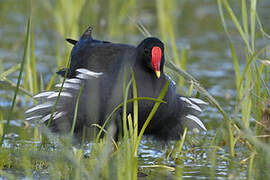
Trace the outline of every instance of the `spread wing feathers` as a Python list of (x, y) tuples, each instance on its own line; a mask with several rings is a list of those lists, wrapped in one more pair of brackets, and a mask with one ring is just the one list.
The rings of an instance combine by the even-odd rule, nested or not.
[[(64, 117), (71, 114), (72, 109), (71, 109), (66, 106), (72, 107), (76, 102), (80, 90), (84, 81), (98, 78), (104, 74), (102, 73), (95, 72), (82, 68), (75, 70), (79, 73), (76, 78), (68, 79), (64, 82), (62, 91), (59, 93), (59, 89), (55, 91), (47, 91), (36, 94), (36, 95), (32, 97), (38, 101), (38, 105), (31, 108), (26, 111), (27, 116), (26, 121), (34, 121), (40, 123), (46, 123), (51, 117), (53, 121), (54, 120)], [(55, 85), (56, 89), (62, 87), (62, 83)], [(55, 103), (57, 99), (57, 104)]]
[(186, 109), (187, 114), (184, 115), (182, 119), (183, 124), (187, 126), (190, 129), (196, 132), (201, 131), (199, 130), (207, 131), (206, 127), (204, 125), (201, 120), (197, 117), (202, 111), (201, 107), (205, 105), (208, 105), (208, 103), (200, 99), (196, 98), (190, 98), (182, 96), (179, 97), (179, 98), (184, 104), (184, 106)]

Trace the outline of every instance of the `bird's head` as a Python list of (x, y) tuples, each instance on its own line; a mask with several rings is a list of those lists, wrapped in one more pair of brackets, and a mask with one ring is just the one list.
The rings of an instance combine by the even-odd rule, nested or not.
[(157, 38), (153, 37), (150, 37), (145, 39), (138, 45), (137, 50), (138, 48), (138, 54), (142, 61), (142, 62), (145, 66), (151, 70), (156, 74), (157, 78), (159, 78), (163, 72), (164, 60), (164, 46), (162, 42)]

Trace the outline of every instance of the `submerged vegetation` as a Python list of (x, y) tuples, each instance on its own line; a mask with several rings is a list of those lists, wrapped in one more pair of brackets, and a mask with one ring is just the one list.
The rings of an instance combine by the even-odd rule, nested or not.
[[(140, 5), (135, 1), (108, 1), (109, 5), (102, 8), (99, 1), (74, 0), (61, 0), (56, 2), (50, 1), (31, 1), (25, 4), (26, 9), (31, 9), (24, 37), (23, 54), (18, 63), (6, 68), (0, 60), (0, 86), (7, 94), (0, 94), (8, 103), (0, 109), (0, 178), (15, 179), (24, 177), (32, 178), (69, 179), (137, 179), (162, 179), (167, 178), (176, 179), (202, 177), (209, 179), (223, 178), (240, 179), (270, 179), (270, 121), (269, 96), (270, 96), (268, 75), (269, 61), (269, 36), (265, 31), (257, 10), (257, 0), (244, 0), (238, 1), (234, 7), (230, 0), (216, 0), (216, 7), (223, 30), (226, 34), (226, 41), (220, 42), (229, 46), (231, 60), (233, 64), (235, 77), (235, 99), (232, 109), (225, 109), (222, 104), (205, 89), (202, 84), (184, 70), (188, 65), (189, 48), (184, 47), (179, 51), (176, 37), (177, 27), (177, 17), (171, 9), (180, 6), (178, 0), (156, 0), (154, 7), (158, 28), (153, 28), (135, 18), (140, 14)], [(74, 147), (70, 137), (57, 137), (44, 127), (42, 131), (37, 127), (23, 121), (23, 111), (33, 104), (32, 95), (40, 91), (52, 89), (54, 84), (62, 80), (54, 73), (55, 69), (49, 71), (49, 75), (45, 76), (39, 72), (38, 62), (42, 61), (36, 51), (40, 37), (36, 35), (36, 31), (41, 31), (49, 22), (53, 25), (50, 31), (57, 31), (55, 42), (49, 42), (55, 51), (57, 69), (68, 66), (71, 46), (63, 45), (64, 38), (69, 37), (76, 38), (85, 27), (91, 24), (96, 28), (95, 33), (101, 31), (105, 34), (96, 34), (103, 39), (130, 41), (135, 32), (139, 30), (146, 36), (150, 34), (159, 34), (165, 43), (167, 56), (166, 71), (174, 76), (179, 87), (185, 86), (189, 96), (195, 92), (197, 96), (207, 99), (219, 114), (213, 121), (207, 121), (208, 133), (199, 136), (185, 130), (182, 139), (176, 142), (170, 142), (166, 145), (142, 138), (143, 132), (136, 132), (138, 106), (136, 96), (136, 81), (127, 82), (123, 93), (126, 95), (128, 90), (133, 91), (134, 99), (130, 101), (125, 97), (122, 105), (125, 109), (126, 103), (134, 103), (134, 119), (128, 113), (123, 116), (124, 131), (122, 140), (118, 142), (112, 141), (113, 127), (106, 129), (99, 127), (106, 135), (102, 138), (96, 138), (93, 142)], [(162, 100), (167, 87), (164, 87), (145, 125), (149, 122)], [(153, 153), (148, 162), (144, 151), (151, 151), (144, 146), (149, 146)], [(42, 9), (43, 17), (38, 17), (37, 9)], [(19, 122), (24, 122), (19, 128), (12, 124)], [(43, 21), (38, 28), (35, 24), (39, 20)], [(190, 164), (196, 164), (197, 169), (192, 169)], [(151, 5), (146, 2), (146, 8)], [(5, 9), (3, 4), (0, 9)], [(130, 33), (124, 34), (121, 31)]]

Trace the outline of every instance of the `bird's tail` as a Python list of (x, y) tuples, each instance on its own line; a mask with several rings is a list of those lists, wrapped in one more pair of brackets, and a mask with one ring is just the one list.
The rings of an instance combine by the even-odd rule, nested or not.
[[(83, 87), (84, 81), (97, 78), (104, 73), (99, 73), (87, 70), (88, 69), (77, 69), (78, 75), (74, 78), (70, 79), (66, 79), (64, 83), (57, 84), (54, 86), (58, 89), (55, 91), (47, 91), (36, 94), (33, 98), (38, 101), (38, 105), (35, 106), (29, 109), (25, 112), (27, 117), (26, 120), (33, 122), (49, 124), (50, 128), (54, 131), (67, 132), (71, 129), (74, 117), (75, 107), (81, 91)], [(76, 126), (80, 126), (80, 122), (76, 122)], [(63, 87), (61, 92), (60, 87)]]
[(198, 132), (202, 130), (205, 131), (207, 130), (205, 126), (201, 120), (197, 117), (202, 111), (201, 107), (207, 105), (208, 105), (208, 103), (202, 100), (197, 98), (193, 98), (189, 97), (179, 96), (179, 100), (183, 103), (187, 113), (182, 117), (182, 124), (184, 125), (189, 129), (194, 130), (192, 131)]

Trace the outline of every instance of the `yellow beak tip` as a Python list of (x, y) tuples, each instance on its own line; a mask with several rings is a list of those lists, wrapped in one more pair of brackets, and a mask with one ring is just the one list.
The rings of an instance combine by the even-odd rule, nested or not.
[(160, 79), (160, 71), (155, 71), (155, 73), (158, 79), (159, 77)]

